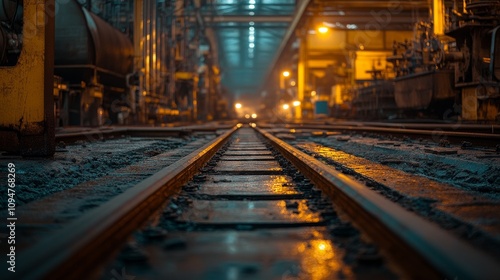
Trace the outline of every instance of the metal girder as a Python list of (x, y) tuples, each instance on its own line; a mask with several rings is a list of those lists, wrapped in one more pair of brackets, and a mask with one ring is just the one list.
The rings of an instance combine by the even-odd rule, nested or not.
[(271, 73), (273, 72), (276, 65), (290, 41), (294, 34), (297, 27), (312, 0), (303, 0), (296, 6), (296, 11), (294, 17), (285, 34), (281, 43), (273, 60), (270, 64), (270, 68), (264, 77), (268, 77), (264, 84), (267, 83), (272, 76)]
[(340, 1), (335, 0), (314, 0), (314, 4), (318, 5), (320, 7), (325, 7), (334, 8), (341, 7), (347, 9), (355, 9), (359, 8), (364, 9), (372, 9), (397, 8), (405, 9), (422, 8), (428, 8), (429, 4), (427, 0), (413, 1), (383, 1), (375, 0), (371, 1), (367, 0)]
[[(203, 18), (206, 24), (217, 23), (235, 22), (236, 23), (248, 23), (252, 22), (257, 23), (280, 23), (282, 22), (287, 23), (292, 21), (292, 16), (286, 16), (258, 15), (254, 16), (246, 15), (217, 15), (215, 16), (204, 16)], [(190, 22), (196, 22), (196, 16), (190, 16), (189, 19)]]

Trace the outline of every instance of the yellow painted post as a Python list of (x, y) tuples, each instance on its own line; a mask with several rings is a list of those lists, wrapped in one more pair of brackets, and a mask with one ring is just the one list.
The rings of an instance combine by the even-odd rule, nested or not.
[(307, 40), (306, 42), (307, 34), (300, 37), (299, 54), (297, 72), (297, 99), (301, 104), (295, 107), (295, 119), (302, 119), (302, 109), (304, 101), (304, 94), (306, 83), (306, 76), (307, 54)]
[(433, 14), (432, 12), (433, 18), (433, 26), (434, 30), (433, 30), (435, 35), (444, 35), (444, 0), (433, 0)]
[(53, 90), (54, 44), (55, 11), (54, 0), (41, 1), (37, 0), (25, 0), (23, 4), (23, 45), (17, 65), (6, 67), (0, 67), (0, 150), (19, 152), (24, 156), (52, 156), (55, 150), (55, 131)]

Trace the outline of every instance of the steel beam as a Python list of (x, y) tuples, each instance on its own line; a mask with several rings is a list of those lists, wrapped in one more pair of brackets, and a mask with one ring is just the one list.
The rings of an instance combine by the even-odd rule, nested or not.
[[(235, 22), (236, 23), (248, 23), (252, 22), (257, 23), (276, 23), (283, 22), (287, 23), (292, 21), (292, 16), (271, 16), (273, 15), (265, 16), (261, 15), (257, 16), (241, 15), (226, 15), (222, 16), (216, 15), (218, 16), (204, 16), (203, 18), (206, 24), (217, 23)], [(196, 18), (194, 15), (189, 17), (189, 22), (196, 22)]]
[(303, 0), (298, 3), (294, 17), (287, 30), (273, 60), (270, 64), (270, 68), (264, 77), (268, 77), (267, 78), (263, 85), (267, 84), (272, 77), (272, 73), (277, 63), (280, 59), (284, 51), (290, 42), (292, 37), (294, 36), (295, 31), (307, 9), (312, 0)]

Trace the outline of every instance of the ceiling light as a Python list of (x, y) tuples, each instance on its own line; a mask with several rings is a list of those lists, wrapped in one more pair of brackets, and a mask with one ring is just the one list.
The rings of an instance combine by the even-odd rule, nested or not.
[(324, 34), (328, 32), (328, 27), (324, 26), (320, 26), (318, 29), (319, 32), (323, 34)]

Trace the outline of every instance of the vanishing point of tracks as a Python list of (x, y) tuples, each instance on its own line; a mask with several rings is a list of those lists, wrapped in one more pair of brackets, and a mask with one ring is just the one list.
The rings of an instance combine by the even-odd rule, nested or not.
[(258, 128), (235, 127), (184, 159), (169, 166), (106, 203), (67, 225), (63, 229), (22, 252), (16, 279), (72, 279), (100, 277), (127, 240), (134, 236), (142, 249), (131, 254), (144, 264), (124, 264), (128, 273), (142, 279), (321, 279), (344, 278), (390, 278), (405, 277), (427, 279), (492, 279), (499, 275), (500, 267), (497, 261), (438, 227), (382, 197), (362, 184), (349, 178)]

